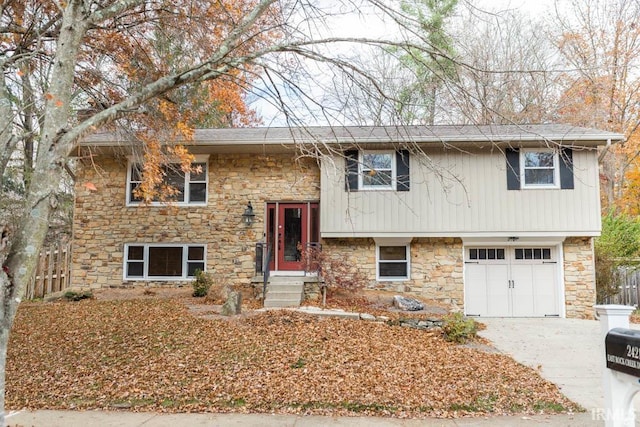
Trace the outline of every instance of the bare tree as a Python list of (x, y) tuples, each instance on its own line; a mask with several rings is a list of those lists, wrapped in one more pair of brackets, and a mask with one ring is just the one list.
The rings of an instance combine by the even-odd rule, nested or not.
[[(310, 72), (310, 64), (315, 64), (332, 75), (355, 81), (376, 81), (364, 65), (351, 62), (338, 47), (365, 48), (428, 55), (433, 53), (398, 5), (376, 0), (338, 2), (338, 9), (322, 10), (315, 3), (304, 1), (248, 0), (244, 2), (233, 1), (185, 0), (5, 0), (0, 3), (0, 168), (2, 177), (0, 227), (0, 289), (2, 293), (0, 309), (0, 419), (4, 425), (4, 374), (9, 333), (24, 287), (34, 274), (37, 255), (43, 244), (51, 216), (59, 205), (56, 195), (70, 170), (69, 160), (83, 137), (99, 129), (131, 128), (138, 143), (152, 167), (154, 156), (162, 153), (166, 142), (179, 135), (188, 140), (190, 123), (199, 123), (180, 104), (193, 86), (213, 84), (212, 93), (226, 93), (225, 89), (241, 88), (240, 93), (252, 92), (277, 108), (286, 123), (294, 125), (302, 121), (301, 109), (305, 107), (314, 120), (330, 121), (342, 118), (339, 106), (324, 105), (309, 88), (319, 79)], [(326, 35), (325, 27), (336, 11), (359, 10), (364, 6), (404, 28), (414, 41), (404, 41), (397, 37), (366, 37)], [(251, 121), (251, 111), (245, 111), (240, 119), (232, 111), (219, 110), (227, 115), (223, 123), (240, 125)], [(18, 180), (24, 183), (20, 190), (10, 184), (12, 167), (16, 166)], [(186, 153), (177, 146), (170, 154)]]
[(554, 58), (554, 49), (542, 24), (514, 11), (488, 12), (471, 9), (459, 22), (454, 30), (455, 46), (460, 58), (467, 66), (458, 68), (458, 78), (451, 92), (455, 95), (448, 100), (449, 108), (457, 112), (457, 120), (479, 124), (512, 123), (540, 123), (555, 119), (554, 105), (558, 95), (558, 75)]

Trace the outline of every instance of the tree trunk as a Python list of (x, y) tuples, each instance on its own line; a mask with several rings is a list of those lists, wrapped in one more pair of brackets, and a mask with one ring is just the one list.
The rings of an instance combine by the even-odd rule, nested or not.
[[(2, 323), (0, 330), (0, 408), (3, 408), (0, 412), (0, 426), (6, 426), (6, 420), (4, 408), (5, 408), (5, 374), (9, 334), (15, 311), (9, 318), (4, 317), (1, 321)], [(5, 276), (0, 279), (0, 285), (2, 289), (6, 289)]]

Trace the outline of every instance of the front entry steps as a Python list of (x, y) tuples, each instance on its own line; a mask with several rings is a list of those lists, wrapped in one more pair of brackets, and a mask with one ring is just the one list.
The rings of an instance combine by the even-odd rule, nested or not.
[(264, 301), (264, 308), (271, 308), (299, 307), (302, 301), (304, 289), (304, 282), (301, 277), (288, 277), (270, 276), (267, 288), (266, 297)]

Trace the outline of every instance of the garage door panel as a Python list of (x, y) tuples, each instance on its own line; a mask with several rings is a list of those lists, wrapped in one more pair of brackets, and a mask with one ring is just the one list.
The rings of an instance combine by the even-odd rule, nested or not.
[(509, 309), (509, 292), (508, 279), (509, 281), (508, 265), (486, 265), (487, 269), (487, 308), (486, 315), (488, 316), (501, 317), (510, 316)]
[(483, 315), (487, 309), (487, 265), (472, 264), (468, 264), (465, 266), (466, 270), (466, 281), (469, 283), (465, 290), (465, 309), (467, 314), (474, 315)]
[(557, 280), (557, 263), (537, 265), (533, 272), (533, 278), (535, 284), (534, 303), (535, 308), (534, 313), (535, 316), (556, 316), (560, 315)]
[(512, 265), (511, 269), (512, 273), (512, 286), (511, 290), (512, 294), (512, 315), (515, 317), (530, 317), (535, 315), (534, 304), (534, 284), (535, 280), (533, 274), (533, 270), (535, 270), (535, 266), (531, 265)]
[(556, 262), (555, 249), (551, 247), (522, 247), (493, 248), (487, 247), (465, 247), (465, 310), (467, 314), (494, 317), (532, 317), (555, 316), (560, 314), (558, 271), (559, 266)]

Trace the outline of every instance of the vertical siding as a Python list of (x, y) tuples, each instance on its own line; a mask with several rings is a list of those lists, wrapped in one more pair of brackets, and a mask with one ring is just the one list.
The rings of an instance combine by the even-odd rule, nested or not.
[(467, 152), (449, 151), (429, 152), (429, 159), (413, 155), (411, 159), (411, 188), (410, 192), (377, 191), (344, 192), (344, 164), (341, 159), (323, 163), (321, 183), (321, 219), (323, 233), (339, 233), (343, 236), (388, 233), (434, 234), (443, 233), (454, 235), (471, 233), (524, 232), (594, 232), (600, 230), (600, 208), (596, 151), (574, 150), (575, 190), (552, 189), (542, 190), (507, 190), (505, 158), (500, 150)]

